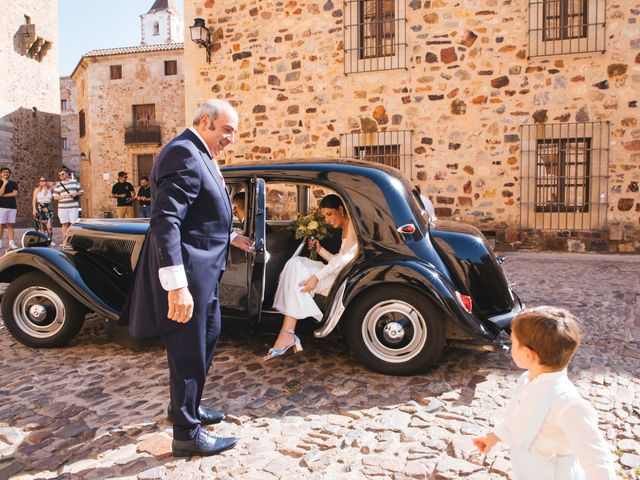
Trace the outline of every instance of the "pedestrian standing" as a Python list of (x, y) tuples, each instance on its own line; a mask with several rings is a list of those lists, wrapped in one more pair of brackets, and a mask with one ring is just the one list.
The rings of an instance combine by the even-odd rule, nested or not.
[(121, 171), (118, 174), (118, 180), (112, 187), (111, 197), (116, 199), (116, 218), (133, 218), (134, 214), (133, 204), (133, 200), (135, 196), (135, 190), (132, 184), (126, 180), (129, 178), (127, 172)]
[(70, 225), (78, 220), (79, 214), (79, 199), (84, 193), (78, 180), (70, 177), (69, 172), (65, 167), (58, 172), (59, 180), (55, 185), (52, 199), (58, 202), (58, 215), (62, 228), (62, 235), (64, 240), (67, 230)]
[(17, 203), (16, 198), (18, 194), (18, 184), (10, 179), (12, 172), (8, 167), (3, 167), (0, 171), (0, 249), (3, 245), (4, 229), (7, 228), (7, 237), (10, 250), (18, 248), (14, 241), (14, 225), (16, 220), (17, 208)]
[(54, 215), (52, 202), (53, 196), (53, 191), (46, 177), (40, 177), (38, 186), (34, 190), (32, 198), (32, 212), (34, 219), (36, 230), (47, 234), (51, 241), (51, 245), (56, 246), (52, 239), (53, 237), (53, 233), (52, 220)]
[(168, 417), (173, 425), (173, 456), (213, 455), (234, 447), (237, 439), (215, 437), (201, 426), (221, 422), (225, 414), (201, 407), (202, 394), (220, 331), (220, 307), (217, 293), (219, 280), (225, 268), (230, 243), (247, 252), (251, 251), (251, 239), (231, 233), (232, 223), (231, 203), (215, 158), (227, 145), (233, 142), (238, 126), (238, 114), (228, 102), (210, 99), (196, 110), (193, 126), (171, 141), (158, 156), (152, 168), (150, 179), (153, 205), (149, 229), (138, 261), (130, 295), (124, 308), (120, 323), (129, 325), (133, 337), (161, 337), (167, 353), (169, 372), (169, 392)]
[(149, 185), (149, 181), (147, 176), (143, 176), (140, 180), (140, 186), (138, 190), (136, 198), (139, 203), (140, 212), (140, 216), (144, 218), (149, 218), (151, 213), (151, 194)]

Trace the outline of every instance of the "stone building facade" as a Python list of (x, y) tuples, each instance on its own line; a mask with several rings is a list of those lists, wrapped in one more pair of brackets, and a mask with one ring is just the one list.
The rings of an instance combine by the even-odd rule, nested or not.
[(80, 177), (85, 194), (83, 198), (83, 214), (93, 217), (114, 214), (116, 202), (110, 198), (112, 185), (117, 181), (117, 171), (129, 172), (129, 181), (137, 186), (141, 176), (149, 174), (153, 161), (165, 143), (175, 136), (184, 127), (184, 88), (183, 43), (152, 45), (92, 51), (84, 55), (71, 76), (77, 86), (77, 104), (79, 125)]
[[(176, 29), (182, 30), (182, 19), (173, 0), (155, 0), (149, 12), (141, 16), (141, 46), (90, 51), (83, 56), (70, 76), (76, 87), (80, 169), (80, 178), (85, 194), (82, 201), (83, 215), (92, 217), (111, 216), (115, 211), (115, 200), (110, 198), (112, 185), (117, 181), (117, 173), (122, 170), (129, 173), (128, 181), (137, 186), (141, 177), (149, 174), (155, 158), (165, 144), (184, 128), (184, 84), (183, 43), (175, 43)], [(149, 34), (155, 22), (159, 22), (158, 35)], [(164, 42), (150, 41), (151, 37)]]
[(20, 190), (18, 198), (18, 225), (32, 225), (31, 204), (32, 193), (41, 174), (52, 176), (61, 166), (59, 69), (58, 58), (58, 0), (44, 0), (36, 2), (24, 0), (14, 0), (4, 5), (0, 21), (0, 103), (0, 166), (7, 166), (13, 170), (13, 179), (18, 182)]
[(80, 167), (79, 135), (78, 124), (77, 95), (75, 82), (69, 77), (60, 77), (60, 99), (61, 121), (61, 134), (62, 164), (77, 175), (79, 175)]
[(640, 251), (640, 128), (639, 121), (640, 61), (639, 10), (633, 1), (469, 0), (454, 4), (440, 0), (322, 0), (275, 2), (185, 0), (185, 18), (203, 17), (213, 33), (212, 62), (207, 64), (202, 48), (188, 41), (185, 52), (187, 115), (204, 99), (216, 95), (236, 104), (241, 118), (237, 143), (227, 149), (226, 160), (296, 157), (357, 157), (388, 163), (400, 168), (433, 200), (438, 216), (472, 223), (508, 246), (528, 245), (571, 250)]

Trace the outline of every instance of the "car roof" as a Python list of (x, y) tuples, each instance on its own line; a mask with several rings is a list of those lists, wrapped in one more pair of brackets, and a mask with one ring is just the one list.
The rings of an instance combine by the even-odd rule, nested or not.
[(335, 171), (365, 176), (379, 184), (387, 184), (392, 179), (396, 179), (409, 191), (413, 190), (414, 186), (408, 178), (399, 170), (387, 165), (354, 159), (344, 158), (304, 158), (256, 160), (235, 162), (221, 168), (223, 174), (231, 175), (246, 172), (252, 172), (252, 174), (259, 174), (260, 170), (266, 172), (276, 172), (285, 170), (310, 173), (315, 172)]

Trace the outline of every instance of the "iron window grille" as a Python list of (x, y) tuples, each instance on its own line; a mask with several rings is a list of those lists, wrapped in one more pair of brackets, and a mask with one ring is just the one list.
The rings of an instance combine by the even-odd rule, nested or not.
[(606, 0), (529, 0), (529, 57), (594, 52), (604, 52), (606, 47)]
[(406, 26), (407, 22), (406, 13), (406, 0), (344, 0), (345, 23), (344, 32), (344, 43), (345, 51), (344, 74), (406, 68), (407, 42)]
[(527, 125), (522, 126), (522, 146), (520, 215), (521, 227), (539, 230), (595, 230), (605, 228), (607, 219), (608, 197), (609, 125), (606, 121), (583, 123)]
[(390, 166), (401, 171), (411, 179), (413, 163), (412, 154), (412, 131), (408, 130), (394, 131), (376, 132), (368, 133), (358, 132), (341, 134), (340, 143), (340, 156), (344, 158), (352, 158)]

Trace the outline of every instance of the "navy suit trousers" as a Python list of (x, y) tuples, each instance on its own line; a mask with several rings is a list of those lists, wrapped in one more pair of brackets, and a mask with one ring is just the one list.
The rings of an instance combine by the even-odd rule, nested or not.
[(220, 309), (218, 298), (214, 298), (202, 312), (196, 312), (189, 322), (180, 325), (178, 329), (162, 336), (167, 353), (170, 376), (170, 392), (171, 406), (174, 419), (173, 431), (174, 439), (179, 440), (187, 440), (195, 437), (200, 428), (200, 420), (197, 413), (199, 408), (206, 379), (212, 360), (221, 328)]

